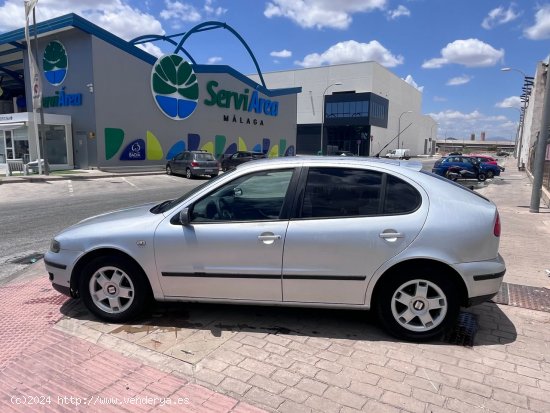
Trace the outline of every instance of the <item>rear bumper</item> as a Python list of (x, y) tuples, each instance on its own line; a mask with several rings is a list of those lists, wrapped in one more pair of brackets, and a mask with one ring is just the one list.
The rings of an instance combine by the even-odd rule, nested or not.
[(212, 175), (216, 174), (216, 176), (219, 172), (218, 166), (210, 168), (195, 167), (191, 168), (193, 175)]
[(506, 269), (505, 263), (503, 259), (499, 254), (495, 259), (491, 260), (458, 264), (455, 268), (462, 275), (466, 285), (468, 294), (467, 301), (468, 305), (474, 305), (486, 301), (491, 298), (499, 292)]

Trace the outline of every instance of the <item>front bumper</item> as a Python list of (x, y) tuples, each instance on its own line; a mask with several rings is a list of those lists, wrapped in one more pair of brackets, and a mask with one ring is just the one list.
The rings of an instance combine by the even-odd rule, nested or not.
[(44, 258), (45, 267), (49, 275), (49, 278), (52, 283), (52, 287), (61, 293), (68, 296), (74, 297), (75, 293), (71, 288), (71, 275), (75, 264), (82, 253), (77, 251), (62, 250), (58, 253), (54, 253), (50, 251), (47, 252)]

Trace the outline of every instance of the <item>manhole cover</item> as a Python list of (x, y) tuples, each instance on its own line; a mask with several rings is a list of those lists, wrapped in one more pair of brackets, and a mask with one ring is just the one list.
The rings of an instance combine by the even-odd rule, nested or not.
[(499, 292), (493, 299), (494, 303), (502, 304), (539, 311), (550, 312), (550, 289), (540, 287), (536, 287), (505, 283), (503, 283)]
[(34, 263), (44, 257), (44, 254), (40, 253), (33, 253), (28, 255), (10, 260), (9, 262), (14, 264), (18, 264), (25, 265)]
[(444, 341), (450, 344), (473, 347), (475, 336), (478, 330), (477, 317), (476, 315), (468, 312), (460, 312), (454, 327), (445, 335)]

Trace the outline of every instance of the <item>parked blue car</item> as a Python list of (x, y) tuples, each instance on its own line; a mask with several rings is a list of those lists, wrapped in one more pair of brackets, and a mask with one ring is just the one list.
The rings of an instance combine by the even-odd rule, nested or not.
[(496, 165), (485, 163), (481, 163), (474, 157), (462, 155), (458, 156), (447, 156), (436, 161), (432, 170), (433, 173), (446, 177), (448, 169), (455, 166), (475, 173), (475, 164), (479, 165), (480, 171), (483, 172), (488, 179), (492, 178), (500, 175), (501, 169)]

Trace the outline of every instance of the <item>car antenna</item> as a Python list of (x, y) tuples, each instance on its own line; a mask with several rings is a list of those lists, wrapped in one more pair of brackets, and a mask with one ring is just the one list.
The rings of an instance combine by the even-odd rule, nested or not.
[(402, 130), (391, 140), (381, 149), (380, 150), (374, 157), (378, 158), (380, 157), (380, 153), (396, 139), (402, 133), (414, 123), (412, 121), (409, 125)]

